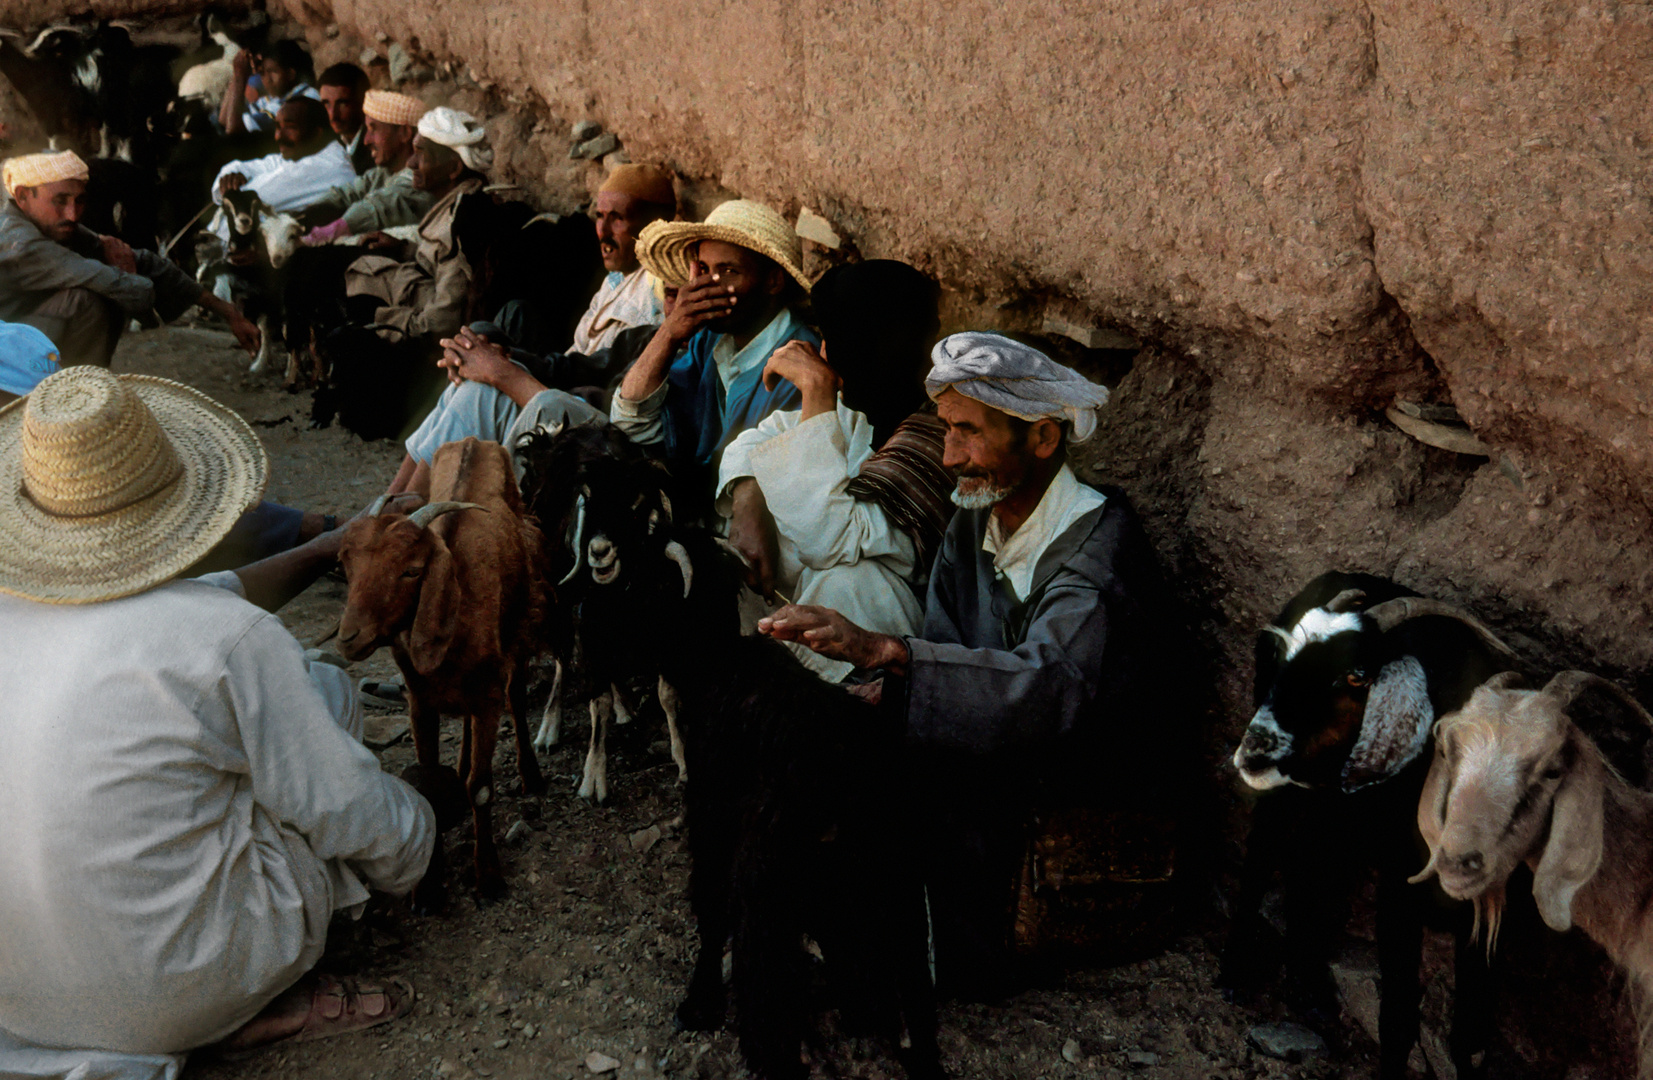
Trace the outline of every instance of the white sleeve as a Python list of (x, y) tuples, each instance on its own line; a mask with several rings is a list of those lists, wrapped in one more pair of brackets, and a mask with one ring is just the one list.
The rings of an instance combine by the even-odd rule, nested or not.
[(246, 600), (245, 586), (238, 574), (231, 570), (225, 570), (197, 576), (191, 580), (227, 590)]
[(276, 211), (287, 212), (302, 210), (325, 198), (334, 187), (352, 183), (356, 176), (341, 146), (335, 142), (322, 151), (296, 161), (286, 162), (259, 178), (252, 179), (247, 186), (256, 191), (262, 201)]
[(214, 203), (221, 206), (222, 198), (219, 184), (228, 173), (237, 173), (246, 177), (250, 184), (269, 173), (283, 161), (278, 153), (259, 158), (229, 162), (221, 168), (212, 185), (211, 196)]
[(253, 625), (227, 657), (224, 677), (245, 754), (254, 800), (273, 817), (302, 833), (317, 858), (343, 860), (373, 887), (396, 896), (410, 891), (425, 873), (436, 838), (434, 812), (427, 801), (401, 780), (383, 773), (375, 755), (347, 733), (343, 717), (308, 672), (300, 645), (274, 616), (265, 616)]
[(785, 431), (751, 449), (749, 466), (763, 490), (778, 533), (791, 542), (802, 565), (817, 570), (871, 558), (883, 558), (891, 571), (907, 577), (916, 566), (916, 553), (911, 537), (893, 524), (878, 503), (854, 499), (847, 490), (851, 477), (850, 442), (839, 414), (822, 414)]
[(721, 516), (729, 517), (731, 509), (730, 489), (738, 480), (753, 476), (749, 458), (757, 447), (780, 434), (794, 429), (800, 424), (801, 410), (772, 412), (756, 426), (741, 432), (725, 449), (720, 463), (716, 493), (716, 509)]

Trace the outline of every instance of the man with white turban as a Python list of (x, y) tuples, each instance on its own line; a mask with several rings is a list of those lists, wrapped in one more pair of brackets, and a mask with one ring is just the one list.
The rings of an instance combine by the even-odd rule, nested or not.
[[(946, 428), (943, 464), (956, 474), (955, 513), (932, 569), (922, 633), (906, 637), (868, 632), (826, 607), (790, 606), (759, 622), (759, 631), (883, 675), (880, 706), (902, 716), (919, 765), (914, 775), (928, 822), (916, 848), (926, 859), (935, 934), (938, 983), (949, 994), (980, 998), (1005, 991), (1014, 887), (1029, 834), (1024, 823), (1033, 807), (1091, 805), (1156, 769), (1136, 755), (1137, 729), (1163, 727), (1158, 711), (1139, 701), (1157, 657), (1157, 570), (1138, 521), (1120, 491), (1101, 491), (1080, 481), (1066, 462), (1067, 446), (1090, 437), (1109, 392), (1028, 346), (996, 334), (962, 332), (936, 345), (926, 387)], [(1113, 774), (1128, 761), (1125, 779)]]
[(494, 160), (485, 128), (474, 116), (448, 107), (436, 107), (420, 116), (409, 162), (415, 189), (427, 194), (434, 202), (419, 224), (418, 240), (408, 249), (379, 234), (370, 234), (368, 245), (390, 253), (365, 256), (352, 263), (346, 274), (346, 295), (378, 302), (372, 318), (373, 329), (392, 341), (422, 336), (435, 340), (452, 334), (460, 327), (472, 269), (453, 241), (452, 228), (460, 197), (480, 191)]

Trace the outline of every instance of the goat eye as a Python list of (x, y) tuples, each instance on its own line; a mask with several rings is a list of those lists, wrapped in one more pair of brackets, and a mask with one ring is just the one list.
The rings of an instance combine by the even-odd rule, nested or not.
[(405, 579), (411, 579), (419, 577), (423, 573), (423, 568), (419, 567), (411, 567), (403, 571), (401, 577)]
[(1344, 681), (1348, 686), (1358, 688), (1370, 685), (1370, 681), (1365, 672), (1359, 671), (1353, 671), (1344, 676)]
[(1543, 772), (1542, 776), (1545, 781), (1554, 781), (1560, 779), (1563, 774), (1563, 769), (1558, 765), (1552, 765)]

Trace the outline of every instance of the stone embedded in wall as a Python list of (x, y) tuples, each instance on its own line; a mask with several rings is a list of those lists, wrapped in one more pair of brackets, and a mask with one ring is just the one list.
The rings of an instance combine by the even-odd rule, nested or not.
[(600, 158), (619, 149), (620, 142), (617, 136), (612, 133), (605, 133), (596, 137), (574, 145), (569, 152), (570, 159), (591, 160)]

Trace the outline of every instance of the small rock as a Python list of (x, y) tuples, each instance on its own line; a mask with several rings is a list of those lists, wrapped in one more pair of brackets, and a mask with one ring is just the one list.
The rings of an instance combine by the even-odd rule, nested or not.
[(368, 714), (363, 720), (363, 744), (372, 750), (381, 751), (398, 743), (409, 736), (410, 728), (410, 718), (405, 714)]
[(376, 33), (375, 38), (378, 43), (383, 44), (388, 43), (390, 40), (388, 33), (381, 31)]
[(376, 50), (369, 48), (364, 48), (358, 57), (358, 61), (361, 66), (366, 67), (382, 59)]
[(1308, 1028), (1292, 1023), (1257, 1025), (1247, 1032), (1247, 1041), (1265, 1055), (1292, 1063), (1298, 1063), (1310, 1058), (1325, 1057), (1329, 1051), (1323, 1037)]
[(570, 159), (592, 160), (600, 158), (618, 149), (620, 145), (618, 137), (611, 133), (605, 133), (589, 140), (576, 144), (570, 151)]
[(647, 828), (631, 833), (629, 837), (630, 846), (635, 853), (642, 854), (648, 852), (662, 837), (662, 832), (658, 825), (652, 825)]
[(502, 1050), (508, 1048), (510, 1044), (510, 1039), (500, 1039), (494, 1041), (492, 1044), (493, 1048), (497, 1050)]
[(828, 220), (806, 207), (800, 210), (794, 229), (800, 238), (814, 242), (830, 249), (837, 250), (842, 246), (842, 241)]
[(571, 133), (574, 143), (582, 143), (592, 140), (602, 133), (602, 126), (596, 122), (588, 119), (578, 121), (573, 124)]
[(1159, 1065), (1161, 1059), (1159, 1054), (1153, 1052), (1138, 1050), (1131, 1050), (1126, 1053), (1127, 1062), (1134, 1068), (1147, 1068)]
[(606, 173), (611, 173), (621, 165), (632, 163), (627, 150), (623, 147), (604, 156), (601, 163)]
[(523, 1037), (530, 1040), (536, 1037), (538, 1031), (532, 1023), (526, 1023), (521, 1030)]
[(325, 36), (329, 39), (335, 39), (340, 36), (341, 30), (337, 23), (328, 23), (324, 29)]
[(1061, 1049), (1061, 1055), (1068, 1063), (1079, 1064), (1083, 1058), (1082, 1048), (1077, 1039), (1069, 1038), (1063, 1045)]
[(529, 834), (529, 827), (524, 820), (518, 819), (508, 829), (505, 835), (505, 844), (514, 845), (520, 843)]
[(390, 45), (388, 54), (389, 72), (392, 82), (399, 83), (405, 81), (411, 73), (414, 64), (413, 59), (399, 42), (395, 42)]
[(620, 1061), (596, 1051), (592, 1051), (587, 1054), (585, 1061), (586, 1066), (590, 1072), (597, 1074), (614, 1071), (620, 1068)]

